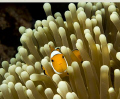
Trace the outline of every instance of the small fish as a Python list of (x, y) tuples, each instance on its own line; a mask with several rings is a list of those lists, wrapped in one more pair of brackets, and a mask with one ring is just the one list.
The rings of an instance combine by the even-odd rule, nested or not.
[[(60, 74), (64, 74), (67, 75), (65, 74), (69, 75), (68, 74), (66, 71), (66, 70), (68, 66), (67, 60), (66, 59), (62, 53), (61, 52), (59, 47), (55, 48), (54, 48), (50, 46), (51, 51), (50, 58), (50, 62), (53, 69), (55, 73)], [(78, 58), (78, 59), (82, 64), (82, 59), (80, 53), (78, 49), (74, 49), (76, 50), (73, 50), (74, 55)], [(48, 74), (44, 67), (41, 65), (41, 67), (45, 75), (49, 75)]]
[(66, 59), (62, 53), (61, 53), (59, 48), (57, 48), (54, 50), (52, 50), (51, 45), (50, 47), (52, 51), (50, 55), (50, 57), (51, 65), (55, 73), (60, 74), (64, 73), (64, 71), (65, 73), (68, 66)]
[[(62, 53), (60, 52), (60, 48), (59, 47), (55, 48), (54, 48), (50, 46), (51, 52), (50, 57), (50, 61), (52, 68), (53, 69), (55, 73), (60, 74), (61, 74), (65, 73), (68, 66), (66, 59)], [(44, 67), (41, 65), (42, 71), (43, 69), (44, 74), (48, 75), (48, 74)]]
[(72, 51), (74, 54), (82, 64), (83, 60), (82, 59), (80, 53), (78, 49), (76, 49)]

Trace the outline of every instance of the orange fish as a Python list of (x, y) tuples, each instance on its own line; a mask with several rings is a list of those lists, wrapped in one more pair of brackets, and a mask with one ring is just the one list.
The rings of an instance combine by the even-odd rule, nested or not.
[[(55, 48), (54, 48), (50, 46), (51, 51), (50, 58), (50, 62), (53, 69), (55, 73), (60, 74), (66, 73), (67, 75), (66, 70), (68, 66), (67, 60), (66, 59), (62, 53), (60, 52), (60, 48), (59, 47)], [(74, 55), (77, 57), (80, 62), (82, 62), (82, 59), (80, 53), (78, 49), (74, 49), (76, 50), (73, 50)], [(48, 74), (44, 67), (41, 65), (42, 71), (43, 69), (44, 74), (48, 75)]]
[(82, 64), (83, 61), (81, 57), (80, 53), (78, 49), (76, 49), (74, 50), (73, 51), (74, 54), (78, 59)]
[(51, 60), (51, 65), (52, 67), (55, 72), (55, 73), (60, 74), (64, 73), (64, 71), (65, 73), (68, 66), (67, 62), (63, 54), (58, 51), (53, 51), (50, 56)]
[[(50, 61), (52, 68), (53, 69), (55, 73), (60, 74), (61, 74), (65, 73), (68, 66), (66, 59), (62, 53), (60, 52), (60, 48), (59, 47), (55, 48), (54, 48), (50, 46), (51, 52), (50, 57)], [(48, 75), (48, 74), (44, 67), (41, 65), (42, 71), (43, 69), (44, 74)]]

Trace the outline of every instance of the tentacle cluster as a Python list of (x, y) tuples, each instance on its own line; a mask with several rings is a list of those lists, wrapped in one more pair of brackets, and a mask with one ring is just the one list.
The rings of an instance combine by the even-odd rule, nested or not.
[[(61, 99), (119, 99), (120, 97), (120, 63), (120, 3), (107, 3), (109, 2), (102, 3), (101, 2), (95, 3), (89, 3), (81, 2), (76, 5), (71, 2), (68, 6), (69, 11), (65, 11), (65, 21), (64, 21), (60, 12), (56, 12), (53, 16), (50, 3), (46, 3), (43, 5), (47, 18), (44, 20), (37, 20), (35, 24), (35, 29), (26, 28), (22, 25), (19, 29), (21, 36), (20, 40), (22, 45), (18, 47), (18, 53), (16, 53), (15, 57), (11, 59), (9, 64), (6, 60), (2, 62), (2, 68), (0, 68), (0, 99)], [(68, 76), (60, 75), (56, 74), (51, 66), (50, 61), (50, 53), (51, 53), (49, 45), (54, 48), (59, 47), (61, 51), (65, 57), (69, 66), (68, 66), (67, 70)], [(82, 64), (78, 59), (71, 50), (78, 49), (80, 53), (83, 60)], [(45, 75), (41, 67), (41, 63), (45, 69), (49, 75)]]

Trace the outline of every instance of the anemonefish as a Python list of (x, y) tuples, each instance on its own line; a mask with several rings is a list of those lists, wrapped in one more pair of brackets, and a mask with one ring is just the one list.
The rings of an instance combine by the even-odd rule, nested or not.
[[(65, 57), (64, 56), (60, 51), (60, 48), (59, 47), (55, 48), (54, 48), (50, 46), (51, 52), (50, 57), (50, 61), (52, 68), (53, 69), (55, 73), (60, 74), (66, 73), (66, 70), (68, 66), (68, 64)], [(41, 65), (42, 71), (43, 69), (44, 74), (48, 75), (48, 74), (44, 67)]]
[[(60, 74), (67, 74), (68, 75), (66, 71), (66, 70), (68, 66), (67, 60), (66, 59), (62, 53), (60, 52), (60, 48), (59, 47), (55, 48), (54, 48), (50, 46), (51, 52), (50, 57), (50, 61), (52, 68), (53, 69), (55, 73)], [(77, 57), (80, 62), (82, 62), (82, 59), (80, 53), (78, 49), (74, 49), (76, 50), (73, 50), (74, 55)], [(43, 70), (44, 74), (48, 75), (48, 74), (44, 67), (42, 66), (41, 66)]]
[(66, 59), (63, 54), (58, 51), (53, 51), (50, 56), (51, 60), (51, 65), (55, 73), (60, 74), (64, 73), (64, 71), (65, 73), (68, 66)]
[(82, 64), (83, 61), (82, 58), (78, 49), (76, 49), (72, 51), (74, 54)]

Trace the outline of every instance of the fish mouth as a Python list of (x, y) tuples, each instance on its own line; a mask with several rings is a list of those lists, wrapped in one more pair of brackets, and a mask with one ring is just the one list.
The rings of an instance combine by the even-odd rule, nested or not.
[(62, 65), (62, 63), (58, 64), (61, 65)]

